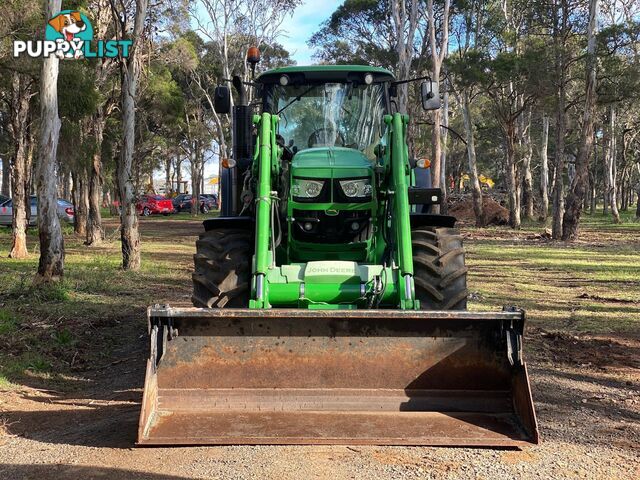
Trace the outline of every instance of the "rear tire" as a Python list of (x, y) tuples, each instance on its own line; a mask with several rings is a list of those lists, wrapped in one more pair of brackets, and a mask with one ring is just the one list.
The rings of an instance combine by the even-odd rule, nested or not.
[(194, 257), (195, 270), (192, 275), (193, 283), (193, 292), (192, 301), (194, 306), (204, 308), (221, 308), (228, 307), (247, 308), (249, 303), (251, 272), (251, 261), (253, 250), (252, 233), (245, 230), (235, 229), (216, 229), (202, 233), (196, 243), (196, 253)]
[(466, 310), (468, 293), (466, 282), (467, 269), (465, 261), (462, 238), (458, 230), (454, 228), (419, 227), (412, 229), (412, 243), (414, 267), (414, 277), (416, 297), (421, 303), (421, 308), (427, 310)]

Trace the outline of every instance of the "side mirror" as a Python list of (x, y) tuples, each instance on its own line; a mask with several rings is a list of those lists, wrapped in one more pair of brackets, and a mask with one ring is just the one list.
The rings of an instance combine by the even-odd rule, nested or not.
[(426, 81), (421, 84), (421, 96), (422, 106), (424, 110), (435, 110), (439, 109), (441, 105), (440, 101), (439, 90), (439, 86), (438, 82), (430, 81)]
[(226, 114), (230, 113), (231, 107), (231, 96), (229, 87), (225, 86), (216, 86), (214, 93), (214, 110), (219, 114)]

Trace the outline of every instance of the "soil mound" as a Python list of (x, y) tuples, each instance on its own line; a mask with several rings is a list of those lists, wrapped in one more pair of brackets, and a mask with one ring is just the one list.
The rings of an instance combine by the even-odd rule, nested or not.
[[(485, 225), (508, 225), (509, 221), (509, 211), (493, 199), (485, 196), (483, 198), (483, 211), (485, 218)], [(475, 215), (473, 207), (473, 199), (470, 197), (455, 201), (449, 208), (449, 214), (455, 217), (462, 222), (466, 222), (475, 223)]]

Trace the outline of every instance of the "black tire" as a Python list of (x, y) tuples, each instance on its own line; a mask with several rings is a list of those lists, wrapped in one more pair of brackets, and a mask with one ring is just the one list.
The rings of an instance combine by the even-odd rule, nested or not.
[(193, 282), (193, 292), (192, 301), (194, 306), (204, 308), (216, 308), (233, 307), (244, 308), (248, 307), (250, 292), (251, 268), (251, 260), (253, 253), (252, 234), (246, 230), (234, 229), (217, 229), (202, 233), (196, 243), (196, 253), (194, 257), (195, 270), (192, 276)]
[(142, 210), (142, 215), (146, 217), (146, 216), (150, 216), (151, 212), (149, 208), (148, 207), (144, 207), (143, 212)]
[(206, 214), (209, 212), (209, 209), (207, 205), (206, 204), (202, 204), (201, 207), (201, 213)]
[(412, 243), (414, 266), (414, 278), (416, 297), (421, 303), (421, 308), (425, 310), (466, 310), (468, 293), (466, 284), (467, 268), (465, 264), (465, 260), (462, 237), (456, 228), (416, 227), (412, 231)]

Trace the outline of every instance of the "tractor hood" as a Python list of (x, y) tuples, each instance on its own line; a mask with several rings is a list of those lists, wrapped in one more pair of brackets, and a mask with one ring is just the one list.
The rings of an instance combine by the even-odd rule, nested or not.
[(372, 162), (361, 152), (354, 149), (339, 147), (319, 147), (302, 150), (295, 155), (292, 162), (292, 170), (293, 176), (317, 178), (350, 178), (371, 176), (373, 166)]

